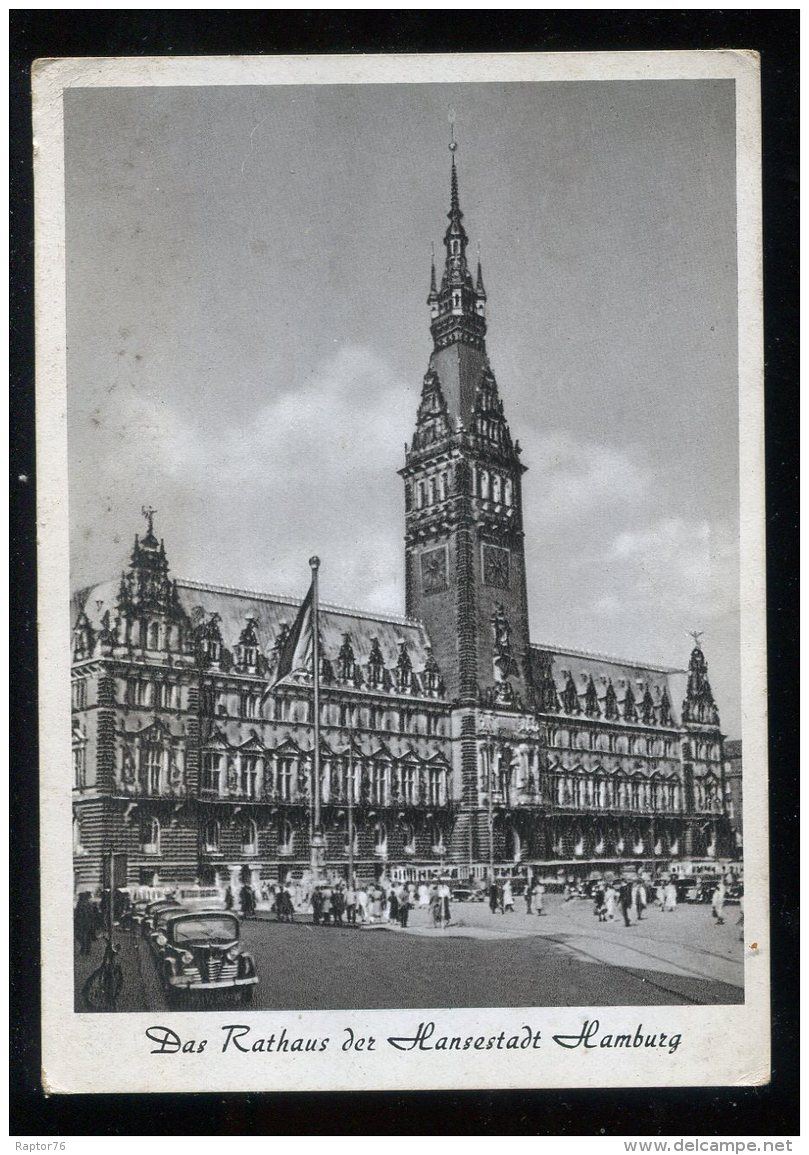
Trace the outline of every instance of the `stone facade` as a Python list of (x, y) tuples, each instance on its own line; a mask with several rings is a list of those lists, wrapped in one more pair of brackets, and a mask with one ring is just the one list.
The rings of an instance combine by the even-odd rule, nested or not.
[[(434, 267), (428, 300), (434, 344), (404, 465), (406, 616), (374, 615), (328, 606), (320, 608), (321, 818), (327, 868), (347, 870), (350, 826), (357, 874), (366, 878), (396, 869), (402, 877), (447, 872), (458, 878), (526, 867), (561, 874), (732, 854), (735, 846), (728, 821), (723, 738), (701, 647), (696, 643), (685, 671), (530, 643), (523, 538), (521, 449), (512, 439), (486, 348), (486, 296), (479, 262), (475, 279), (468, 270), (454, 154), (445, 268), (439, 285)], [(145, 510), (147, 527), (120, 579), (77, 592), (73, 609), (74, 862), (77, 889), (98, 886), (104, 852), (121, 854), (129, 883), (260, 881), (305, 872), (311, 858), (313, 710), (311, 674), (285, 680), (271, 690), (277, 660), (301, 600), (172, 579), (164, 544), (155, 537), (152, 510)]]

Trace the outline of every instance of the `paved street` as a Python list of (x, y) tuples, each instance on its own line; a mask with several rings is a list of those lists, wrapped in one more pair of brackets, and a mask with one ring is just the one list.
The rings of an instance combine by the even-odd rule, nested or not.
[[(589, 901), (562, 902), (560, 896), (547, 896), (545, 917), (527, 916), (520, 901), (514, 914), (494, 915), (482, 904), (454, 904), (452, 925), (444, 931), (429, 926), (426, 912), (415, 910), (408, 930), (383, 925), (358, 928), (315, 927), (305, 915), (294, 924), (278, 924), (265, 916), (243, 924), (243, 942), (255, 957), (260, 978), (253, 1008), (344, 1009), (401, 1007), (623, 1005), (738, 1003), (743, 1001), (743, 945), (738, 936), (738, 906), (727, 907), (725, 925), (715, 925), (709, 906), (681, 904), (673, 914), (650, 909), (641, 923), (627, 928), (621, 920), (599, 924)], [(167, 1008), (148, 945), (138, 938), (120, 934), (124, 986), (119, 1005), (121, 1011)], [(77, 1009), (81, 1009), (78, 993), (87, 974), (100, 962), (103, 946), (98, 942), (89, 960), (76, 956)]]

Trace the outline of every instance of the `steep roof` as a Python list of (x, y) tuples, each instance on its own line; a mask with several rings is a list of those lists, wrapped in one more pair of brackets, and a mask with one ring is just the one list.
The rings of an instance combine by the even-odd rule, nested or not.
[[(249, 618), (253, 618), (260, 649), (268, 659), (283, 625), (292, 626), (302, 599), (292, 596), (258, 592), (182, 579), (177, 579), (177, 587), (181, 605), (193, 623), (216, 613), (224, 645), (234, 648)], [(347, 633), (353, 646), (355, 661), (367, 665), (374, 638), (378, 644), (386, 668), (396, 666), (403, 641), (414, 671), (421, 672), (429, 657), (429, 639), (423, 624), (402, 616), (368, 612), (320, 603), (320, 628), (324, 657), (335, 660)], [(108, 581), (76, 591), (72, 599), (70, 624), (74, 625), (82, 610), (93, 629), (98, 630), (107, 611), (114, 622), (117, 612), (118, 582)]]
[[(685, 694), (687, 675), (686, 670), (551, 645), (533, 644), (531, 648), (532, 673), (535, 685), (539, 685), (549, 670), (561, 705), (564, 692), (571, 678), (575, 688), (581, 714), (585, 715), (585, 699), (591, 678), (595, 689), (601, 715), (603, 719), (608, 686), (612, 684), (619, 708), (622, 714), (628, 688), (632, 692), (640, 721), (642, 700), (648, 686), (655, 708), (655, 718), (659, 722), (664, 691), (668, 697), (672, 725), (679, 725), (681, 705)], [(559, 712), (566, 714), (562, 707)]]

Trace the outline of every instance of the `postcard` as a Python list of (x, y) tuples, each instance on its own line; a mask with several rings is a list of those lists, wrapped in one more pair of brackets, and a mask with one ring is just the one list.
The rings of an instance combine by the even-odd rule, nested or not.
[(759, 66), (754, 52), (54, 59), (34, 65), (41, 758), (43, 1082), (48, 1093), (651, 1086), (758, 1084), (769, 1080), (769, 944)]

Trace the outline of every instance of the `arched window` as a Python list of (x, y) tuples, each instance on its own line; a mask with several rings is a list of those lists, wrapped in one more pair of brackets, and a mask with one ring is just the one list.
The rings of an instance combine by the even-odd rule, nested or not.
[(413, 805), (417, 803), (418, 784), (417, 769), (412, 765), (405, 765), (402, 769), (402, 794), (404, 803)]
[(72, 828), (73, 832), (73, 850), (74, 854), (79, 855), (84, 854), (85, 850), (82, 841), (82, 822), (79, 815), (74, 815)]
[(493, 473), (491, 484), (491, 497), (494, 502), (500, 502), (501, 494), (501, 480), (499, 475)]
[(74, 743), (72, 748), (73, 770), (73, 784), (75, 789), (82, 790), (86, 787), (86, 747), (84, 738), (81, 735)]
[[(349, 855), (349, 848), (350, 844), (348, 827), (345, 828), (343, 835), (343, 849), (345, 854)], [(353, 841), (353, 846), (352, 850), (354, 854), (358, 854), (358, 836), (356, 828), (355, 826), (352, 831), (351, 841)]]
[(141, 835), (142, 841), (141, 849), (144, 854), (156, 855), (160, 854), (160, 824), (157, 818), (150, 818), (143, 826)]
[(244, 823), (241, 830), (241, 850), (243, 855), (255, 855), (258, 851), (258, 836), (257, 827), (255, 821), (251, 819), (247, 819)]
[(510, 825), (506, 828), (505, 837), (505, 853), (507, 858), (514, 862), (519, 861), (521, 856), (521, 841), (518, 832)]
[(149, 627), (148, 642), (148, 648), (155, 650), (159, 648), (159, 622), (152, 622)]
[(163, 761), (163, 751), (161, 746), (153, 743), (146, 746), (144, 752), (144, 760), (147, 790), (151, 794), (159, 794), (161, 790), (161, 776)]
[(428, 773), (428, 803), (433, 806), (438, 806), (443, 805), (445, 796), (444, 783), (445, 774), (443, 770), (437, 769), (430, 769)]
[(430, 503), (433, 504), (437, 503), (438, 499), (438, 484), (437, 479), (434, 475), (430, 480), (429, 484), (430, 488)]
[(379, 822), (374, 825), (374, 853), (379, 856), (387, 856), (387, 829), (384, 823)]
[(386, 800), (386, 788), (387, 770), (384, 762), (374, 762), (371, 769), (371, 801), (379, 805), (384, 805)]
[(205, 822), (203, 829), (203, 843), (205, 851), (209, 853), (218, 853), (220, 849), (220, 824), (216, 819)]
[(512, 487), (512, 483), (510, 479), (506, 478), (503, 483), (503, 501), (507, 506), (511, 506), (513, 497)]
[(203, 791), (219, 795), (220, 789), (221, 763), (221, 754), (208, 751), (203, 753), (203, 778), (202, 783)]
[(292, 792), (293, 767), (292, 758), (285, 757), (279, 759), (277, 765), (277, 778), (276, 787), (280, 801), (290, 801)]
[(404, 853), (410, 855), (415, 854), (416, 847), (415, 842), (415, 827), (410, 823), (406, 823), (403, 828)]
[(294, 844), (294, 829), (289, 821), (284, 820), (280, 823), (278, 837), (278, 854), (287, 856), (293, 854)]
[(444, 831), (438, 823), (433, 822), (431, 826), (431, 844), (433, 853), (440, 854), (444, 854), (446, 850), (444, 839)]
[(426, 487), (425, 482), (421, 481), (418, 484), (418, 508), (424, 508), (426, 501)]

